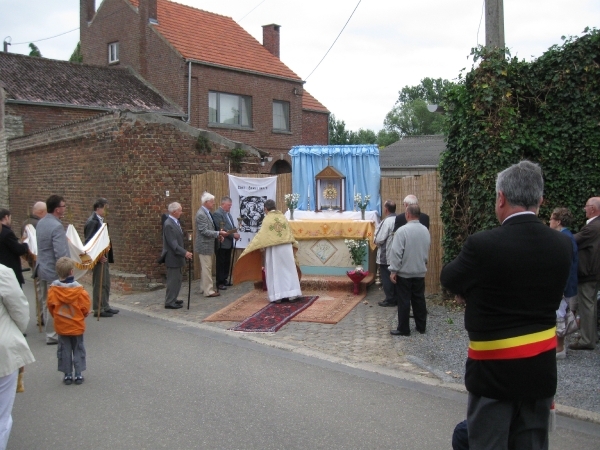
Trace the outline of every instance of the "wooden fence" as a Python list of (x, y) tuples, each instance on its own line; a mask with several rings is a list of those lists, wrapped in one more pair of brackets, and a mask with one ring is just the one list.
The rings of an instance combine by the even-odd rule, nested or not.
[[(440, 292), (439, 276), (442, 265), (442, 236), (443, 228), (440, 216), (441, 195), (438, 174), (435, 172), (419, 176), (400, 178), (382, 178), (380, 190), (382, 202), (389, 199), (396, 202), (398, 213), (402, 212), (402, 201), (406, 195), (413, 194), (417, 196), (422, 211), (430, 216), (431, 247), (426, 278), (426, 293), (435, 294)], [(207, 191), (214, 195), (217, 207), (222, 196), (229, 195), (228, 177), (226, 173), (214, 172), (210, 172), (192, 176), (192, 195), (191, 216), (195, 218), (195, 213), (200, 207), (200, 199), (203, 192)], [(292, 173), (277, 175), (277, 194), (275, 199), (278, 210), (286, 211), (284, 195), (292, 192)], [(262, 178), (274, 175), (260, 174), (232, 174), (237, 176), (253, 178)], [(200, 278), (200, 271), (197, 257), (195, 257), (194, 270), (194, 279)], [(242, 250), (237, 249), (234, 258), (238, 257)]]

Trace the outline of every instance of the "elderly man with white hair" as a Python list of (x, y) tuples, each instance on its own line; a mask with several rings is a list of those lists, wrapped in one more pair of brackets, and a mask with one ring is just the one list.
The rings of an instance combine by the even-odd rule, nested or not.
[[(403, 212), (396, 216), (394, 228), (394, 232), (399, 228), (407, 223), (405, 212)], [(414, 195), (410, 194), (405, 197), (403, 201), (405, 211), (409, 205), (418, 205), (418, 198)], [(429, 230), (429, 216), (421, 211), (419, 218), (419, 222), (423, 225)]]
[(180, 225), (179, 219), (182, 213), (182, 207), (178, 202), (173, 202), (168, 207), (169, 216), (165, 221), (163, 227), (163, 248), (161, 257), (161, 261), (164, 261), (167, 268), (167, 285), (165, 301), (165, 309), (178, 309), (182, 307), (183, 301), (177, 299), (181, 287), (182, 279), (182, 268), (185, 264), (186, 259), (191, 259), (193, 254), (184, 248), (183, 230)]
[(197, 210), (195, 221), (196, 234), (195, 241), (195, 250), (198, 255), (201, 266), (201, 288), (205, 297), (216, 297), (221, 294), (214, 290), (212, 275), (212, 256), (215, 251), (215, 238), (222, 242), (227, 235), (227, 231), (217, 231), (211, 212), (214, 207), (215, 201), (214, 195), (204, 191), (201, 200), (202, 206)]

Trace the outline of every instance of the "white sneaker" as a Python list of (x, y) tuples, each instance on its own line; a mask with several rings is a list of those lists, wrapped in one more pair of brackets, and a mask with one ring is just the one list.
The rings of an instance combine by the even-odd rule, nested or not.
[(556, 359), (559, 360), (566, 359), (566, 344), (563, 349), (564, 350), (560, 352), (556, 352)]

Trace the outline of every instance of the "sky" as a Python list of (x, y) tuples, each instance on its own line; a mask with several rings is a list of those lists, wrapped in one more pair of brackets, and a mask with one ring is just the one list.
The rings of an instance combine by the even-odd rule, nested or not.
[[(184, 4), (231, 17), (262, 44), (262, 25), (280, 24), (280, 56), (283, 62), (306, 82), (305, 88), (351, 130), (366, 129), (377, 131), (382, 128), (385, 116), (393, 107), (403, 86), (415, 86), (425, 77), (455, 80), (463, 68), (470, 69), (473, 63), (469, 56), (472, 48), (485, 42), (485, 18), (482, 14), (484, 0), (360, 0), (324, 0), (178, 0)], [(512, 55), (528, 61), (541, 55), (550, 47), (562, 43), (561, 36), (580, 36), (586, 27), (600, 27), (600, 0), (504, 0), (505, 41)], [(29, 54), (28, 42), (35, 42), (44, 57), (67, 61), (79, 40), (79, 0), (0, 0), (0, 39), (10, 36), (9, 52)], [(313, 72), (350, 17), (357, 4), (356, 11), (330, 52)], [(102, 0), (96, 0), (97, 8)]]

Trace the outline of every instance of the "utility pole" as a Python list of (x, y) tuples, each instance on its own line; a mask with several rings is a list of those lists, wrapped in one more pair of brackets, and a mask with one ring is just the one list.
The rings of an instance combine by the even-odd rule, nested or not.
[(503, 0), (485, 0), (485, 9), (486, 19), (485, 23), (486, 35), (486, 47), (491, 48), (505, 48), (504, 25)]

